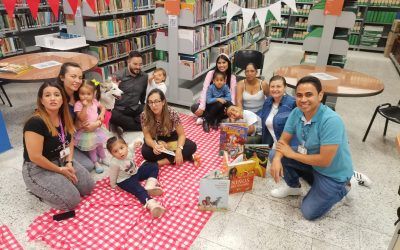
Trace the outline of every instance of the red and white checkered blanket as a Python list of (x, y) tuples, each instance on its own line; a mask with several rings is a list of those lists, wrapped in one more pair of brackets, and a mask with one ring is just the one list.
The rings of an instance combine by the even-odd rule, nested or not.
[[(94, 190), (91, 195), (84, 198), (75, 211), (76, 215), (74, 218), (58, 222), (52, 220), (52, 215), (61, 211), (53, 209), (36, 218), (27, 231), (28, 236), (30, 240), (39, 240), (43, 241), (53, 248), (60, 249), (188, 249), (211, 216), (211, 212), (202, 212), (197, 210), (199, 180), (211, 170), (219, 168), (222, 159), (218, 156), (219, 142), (219, 132), (213, 131), (207, 134), (203, 132), (201, 126), (195, 126), (193, 117), (181, 115), (186, 136), (196, 142), (202, 159), (201, 168), (196, 168), (192, 163), (188, 162), (179, 167), (171, 166), (164, 166), (160, 168), (159, 180), (165, 192), (162, 197), (156, 199), (166, 207), (167, 211), (161, 219), (152, 219), (148, 212), (133, 195), (126, 192), (109, 189), (109, 178), (98, 181)], [(140, 163), (142, 159), (140, 152), (135, 162)]]
[(15, 237), (10, 230), (6, 225), (1, 225), (0, 228), (0, 249), (5, 249), (9, 250), (10, 249), (14, 249), (23, 250), (22, 246), (19, 243), (16, 239)]

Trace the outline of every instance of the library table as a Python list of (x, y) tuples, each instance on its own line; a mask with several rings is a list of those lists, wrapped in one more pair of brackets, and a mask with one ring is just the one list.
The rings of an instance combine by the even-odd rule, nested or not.
[[(8, 102), (11, 108), (12, 105), (3, 87), (3, 85), (10, 83), (17, 82), (44, 82), (44, 81), (56, 79), (60, 71), (61, 64), (66, 62), (74, 62), (79, 64), (84, 72), (88, 71), (94, 68), (98, 64), (98, 59), (95, 57), (87, 54), (71, 52), (42, 52), (40, 53), (34, 53), (15, 56), (0, 60), (0, 63), (7, 63), (25, 65), (31, 65), (40, 63), (44, 63), (50, 61), (55, 61), (61, 63), (60, 65), (58, 65), (46, 68), (40, 69), (32, 67), (33, 68), (29, 70), (20, 74), (6, 73), (0, 73), (0, 87)], [(5, 104), (4, 100), (0, 97), (4, 104)]]
[[(380, 93), (384, 90), (384, 85), (382, 81), (376, 78), (363, 73), (349, 70), (334, 66), (301, 65), (281, 67), (274, 72), (274, 75), (280, 75), (286, 78), (288, 87), (295, 88), (298, 80), (305, 76), (312, 74), (321, 73), (319, 79), (321, 80), (322, 88), (324, 92), (324, 97), (322, 101), (324, 104), (327, 96), (348, 97), (364, 97), (376, 95)], [(326, 80), (322, 80), (321, 78), (326, 78)]]

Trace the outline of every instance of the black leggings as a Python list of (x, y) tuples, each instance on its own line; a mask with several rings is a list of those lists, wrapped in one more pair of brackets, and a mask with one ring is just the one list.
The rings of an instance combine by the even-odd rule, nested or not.
[[(153, 148), (144, 143), (142, 147), (142, 154), (145, 160), (149, 161), (150, 162), (156, 162), (163, 159), (167, 158), (170, 163), (174, 163), (175, 157), (168, 154), (162, 153), (158, 155), (154, 154), (153, 149)], [(197, 148), (197, 146), (194, 142), (189, 139), (186, 138), (185, 143), (183, 147), (182, 154), (184, 160), (187, 161), (193, 161), (193, 159), (192, 155), (196, 152)], [(176, 141), (178, 140), (178, 136), (176, 132), (177, 131), (173, 131), (170, 136), (158, 136), (157, 140), (163, 141), (166, 142)]]
[(218, 102), (210, 103), (212, 104), (207, 104), (206, 107), (205, 120), (209, 123), (220, 123), (223, 119), (227, 118), (226, 114), (225, 113), (225, 108), (226, 108), (232, 105), (233, 104), (229, 101), (223, 104), (217, 101)]

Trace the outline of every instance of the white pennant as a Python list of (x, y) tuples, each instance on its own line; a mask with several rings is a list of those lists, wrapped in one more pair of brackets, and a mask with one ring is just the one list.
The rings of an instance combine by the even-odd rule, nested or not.
[(212, 8), (210, 14), (210, 15), (214, 13), (220, 9), (229, 2), (227, 1), (229, 0), (213, 0)]
[(243, 19), (244, 29), (242, 30), (246, 30), (247, 29), (250, 22), (254, 14), (254, 9), (242, 8)]
[(297, 13), (298, 12), (297, 9), (295, 0), (282, 0), (283, 2), (289, 6), (289, 8), (290, 8), (295, 12)]
[(281, 22), (281, 1), (279, 1), (269, 6), (269, 9), (272, 14), (279, 23)]
[(229, 1), (228, 3), (227, 10), (226, 9), (227, 15), (226, 24), (230, 23), (229, 22), (235, 14), (241, 10), (241, 7)]
[(263, 8), (255, 9), (255, 12), (258, 19), (261, 27), (263, 30), (264, 32), (266, 18), (267, 16), (268, 11), (268, 7)]

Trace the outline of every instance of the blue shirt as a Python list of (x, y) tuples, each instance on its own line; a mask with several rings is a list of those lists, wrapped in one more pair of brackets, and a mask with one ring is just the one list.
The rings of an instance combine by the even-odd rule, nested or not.
[(206, 103), (209, 104), (213, 103), (217, 101), (216, 99), (218, 98), (222, 98), (226, 100), (227, 101), (231, 101), (231, 95), (229, 87), (225, 84), (219, 89), (213, 84), (212, 84), (208, 87), (206, 99)]
[(295, 108), (290, 115), (283, 130), (296, 137), (301, 145), (303, 143), (308, 155), (320, 153), (320, 147), (324, 145), (338, 145), (337, 151), (330, 165), (326, 167), (312, 166), (314, 170), (323, 175), (330, 177), (339, 182), (344, 182), (349, 180), (353, 174), (353, 166), (349, 147), (348, 140), (343, 121), (338, 114), (323, 104), (320, 105), (317, 112), (312, 118), (310, 122), (306, 124), (304, 116), (302, 112), (299, 108)]

